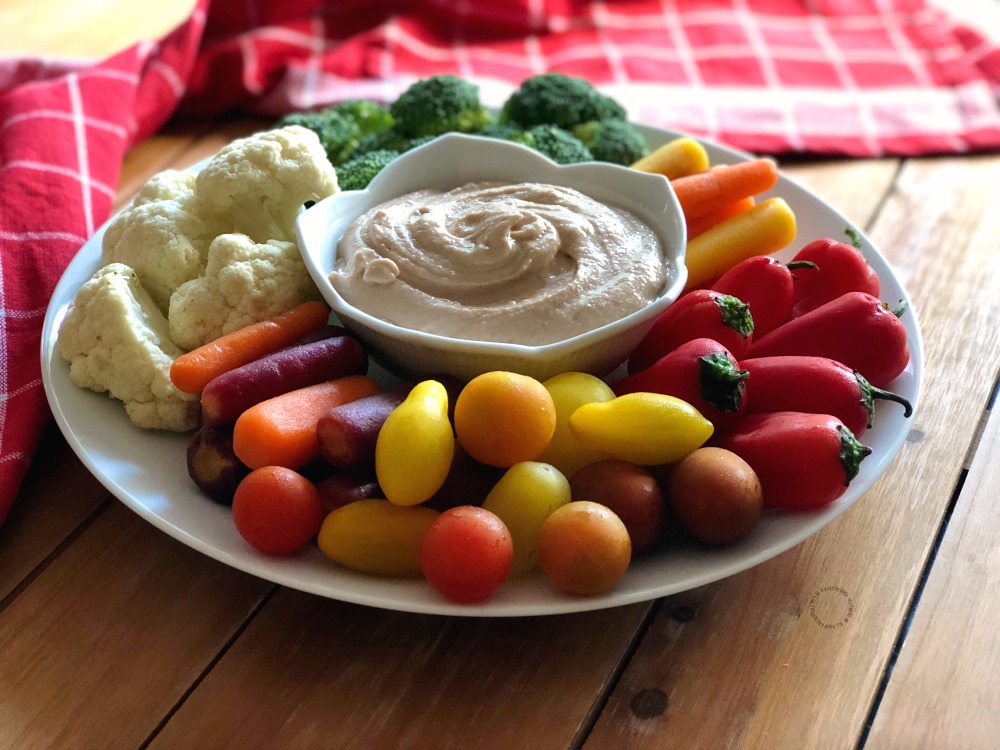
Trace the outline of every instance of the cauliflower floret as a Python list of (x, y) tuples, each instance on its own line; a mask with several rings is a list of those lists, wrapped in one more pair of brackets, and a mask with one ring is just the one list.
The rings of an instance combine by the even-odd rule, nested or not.
[(176, 344), (187, 349), (193, 349), (234, 330), (281, 313), (306, 301), (321, 298), (308, 272), (296, 243), (274, 240), (258, 244), (244, 234), (223, 234), (213, 241), (209, 249), (205, 276), (187, 282), (179, 287), (171, 298), (168, 317), (171, 336)]
[(195, 195), (196, 173), (188, 170), (176, 170), (168, 169), (153, 175), (139, 191), (133, 201), (133, 205), (137, 206), (146, 203), (162, 200), (172, 200), (177, 202), (186, 210), (197, 212), (197, 202)]
[(295, 241), (295, 219), (306, 201), (318, 201), (338, 191), (336, 174), (315, 132), (295, 124), (235, 140), (220, 150), (197, 176), (195, 192), (206, 213), (230, 223), (224, 231), (245, 234), (257, 242), (272, 240)]
[(199, 215), (200, 205), (195, 197), (195, 174), (169, 169), (151, 178), (137, 195), (131, 206), (116, 217), (107, 229), (102, 242), (102, 264), (121, 263), (133, 269), (164, 316), (168, 309), (170, 295), (183, 283), (203, 274), (208, 245), (219, 232), (216, 226)]
[(126, 265), (113, 263), (101, 268), (79, 289), (60, 328), (58, 342), (62, 356), (70, 363), (70, 378), (76, 385), (110, 395), (124, 402), (126, 410), (133, 423), (142, 428), (184, 431), (198, 427), (200, 412), (198, 397), (180, 392), (170, 381), (169, 368), (181, 351), (170, 338), (168, 325), (134, 271)]

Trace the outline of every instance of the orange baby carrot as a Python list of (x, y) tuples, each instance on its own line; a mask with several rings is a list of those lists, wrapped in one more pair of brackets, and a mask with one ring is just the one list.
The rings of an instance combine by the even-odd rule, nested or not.
[(686, 221), (688, 242), (721, 222), (755, 206), (756, 201), (753, 195), (742, 199), (721, 205), (715, 210), (695, 218)]
[(280, 466), (297, 469), (320, 457), (320, 445), (317, 429), (318, 422), (331, 408), (378, 393), (380, 389), (375, 381), (365, 375), (351, 375), (288, 392), (259, 403), (242, 413), (234, 425), (233, 450), (240, 461), (252, 469), (268, 466)]
[(764, 192), (775, 185), (779, 176), (776, 164), (768, 159), (755, 159), (735, 164), (717, 166), (703, 172), (675, 179), (671, 183), (686, 218), (690, 220), (715, 210), (721, 205), (729, 203)]
[(320, 328), (327, 323), (331, 311), (323, 302), (309, 301), (272, 318), (252, 324), (222, 336), (204, 345), (179, 356), (171, 365), (170, 378), (175, 387), (186, 393), (198, 393), (215, 377), (294, 343), (304, 335)]

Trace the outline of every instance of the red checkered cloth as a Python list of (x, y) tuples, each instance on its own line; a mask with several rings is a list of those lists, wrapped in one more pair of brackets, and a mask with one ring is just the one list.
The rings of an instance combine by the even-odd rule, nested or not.
[(498, 106), (522, 78), (549, 70), (585, 77), (622, 102), (633, 120), (683, 131), (761, 153), (804, 152), (864, 156), (960, 152), (1000, 148), (1000, 49), (982, 34), (919, 0), (496, 0), (412, 0), (393, 4), (356, 0), (250, 0), (237, 4), (199, 0), (192, 17), (161, 42), (141, 44), (98, 64), (57, 64), (37, 59), (0, 60), (0, 522), (6, 516), (49, 417), (39, 376), (40, 329), (48, 300), (62, 270), (87, 237), (108, 217), (125, 149), (160, 128), (171, 116), (210, 116), (233, 110), (275, 115), (349, 98), (391, 99), (416, 78), (446, 71), (478, 82), (484, 103)]

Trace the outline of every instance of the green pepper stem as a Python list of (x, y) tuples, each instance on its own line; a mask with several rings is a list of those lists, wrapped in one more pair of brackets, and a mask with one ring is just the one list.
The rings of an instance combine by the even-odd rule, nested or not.
[(871, 385), (872, 397), (876, 399), (888, 400), (900, 404), (904, 407), (904, 417), (909, 418), (913, 412), (913, 408), (911, 403), (906, 398), (899, 394), (872, 386)]
[(786, 264), (786, 268), (790, 270), (794, 270), (800, 268), (818, 268), (817, 264), (813, 262), (805, 260), (800, 260), (798, 261), (792, 261)]
[(855, 369), (853, 374), (857, 381), (860, 391), (860, 400), (867, 413), (867, 427), (871, 428), (873, 424), (874, 410), (874, 400), (879, 399), (892, 401), (901, 404), (904, 408), (904, 417), (908, 418), (912, 415), (913, 409), (912, 404), (903, 396), (874, 386)]
[(844, 425), (839, 426), (841, 450), (838, 457), (845, 471), (845, 487), (849, 485), (859, 472), (861, 463), (866, 457), (872, 453), (872, 448), (864, 445), (855, 437), (851, 430)]
[[(818, 270), (820, 270), (818, 265), (810, 261), (801, 260), (799, 261), (793, 261), (786, 264), (786, 268), (792, 271), (802, 268), (812, 268)], [(798, 277), (792, 273), (792, 278), (796, 281)]]
[(721, 311), (723, 323), (732, 328), (745, 338), (749, 337), (753, 330), (753, 319), (748, 305), (733, 295), (719, 294), (715, 300)]
[(735, 362), (723, 352), (717, 352), (699, 357), (700, 379), (700, 390), (702, 399), (712, 404), (721, 412), (734, 412), (739, 410), (745, 389), (744, 383), (750, 376), (749, 371), (739, 369)]
[(862, 250), (861, 234), (856, 230), (850, 227), (845, 229), (845, 233), (850, 239), (850, 244), (858, 250)]

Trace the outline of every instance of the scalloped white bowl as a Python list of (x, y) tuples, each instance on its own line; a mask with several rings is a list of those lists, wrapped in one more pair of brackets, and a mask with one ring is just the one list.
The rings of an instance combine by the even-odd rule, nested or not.
[[(459, 134), (447, 134), (400, 156), (381, 171), (364, 191), (344, 191), (321, 201), (300, 214), (296, 228), (301, 251), (312, 278), (338, 318), (366, 344), (375, 359), (394, 372), (408, 376), (447, 374), (466, 380), (491, 370), (517, 371), (543, 380), (564, 371), (581, 371), (603, 376), (624, 361), (648, 330), (658, 315), (680, 296), (688, 277), (684, 261), (686, 231), (681, 209), (667, 178), (611, 164), (594, 162), (562, 166), (521, 145), (499, 140)], [(363, 312), (346, 301), (328, 280), (335, 268), (337, 247), (349, 224), (372, 207), (419, 189), (451, 189), (474, 181), (540, 182), (573, 188), (594, 199), (628, 210), (648, 224), (661, 239), (666, 263), (671, 267), (667, 288), (646, 307), (616, 321), (557, 343), (535, 346), (457, 339), (398, 326)]]

